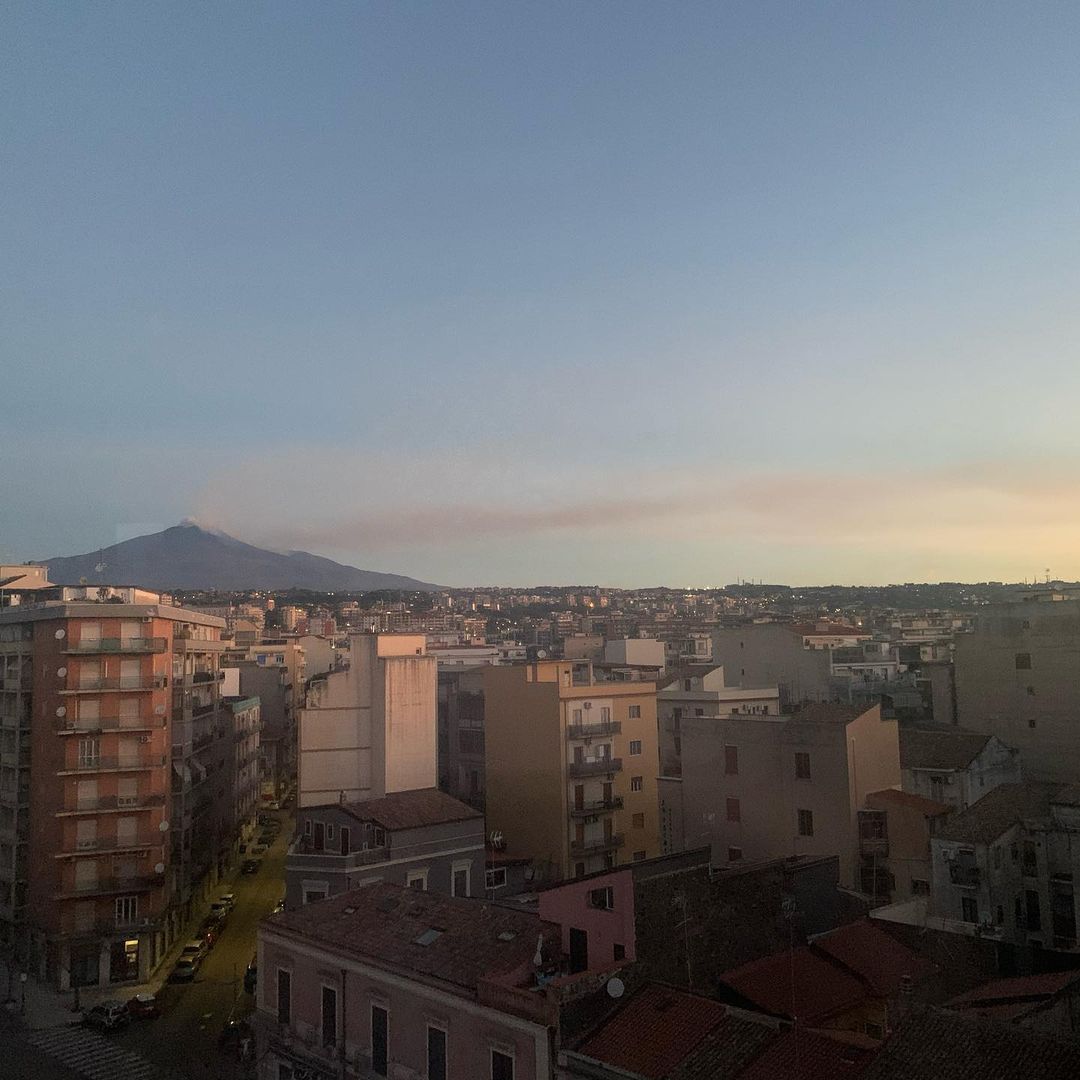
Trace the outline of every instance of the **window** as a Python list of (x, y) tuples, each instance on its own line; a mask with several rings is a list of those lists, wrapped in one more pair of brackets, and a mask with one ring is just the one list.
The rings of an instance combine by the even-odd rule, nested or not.
[(798, 836), (810, 837), (814, 836), (813, 814), (810, 810), (799, 809), (797, 812)]
[(575, 865), (575, 877), (579, 878), (584, 877), (585, 873), (585, 862), (577, 862)]
[(738, 775), (738, 747), (729, 745), (724, 747), (725, 771), (725, 775)]
[(632, 827), (638, 829), (645, 827), (645, 817), (644, 813), (634, 813), (632, 816)]
[(326, 840), (333, 840), (335, 837), (335, 825), (332, 823), (328, 823), (326, 827)]
[(613, 943), (613, 959), (617, 962), (625, 959), (625, 948), (623, 944), (617, 943)]
[(427, 1080), (446, 1080), (447, 1072), (447, 1035), (445, 1030), (429, 1026), (427, 1030)]
[(612, 910), (614, 907), (614, 898), (613, 887), (608, 886), (590, 890), (588, 896), (588, 906), (592, 908), (603, 910)]
[(630, 790), (633, 792), (641, 792), (643, 789), (643, 777), (639, 776), (635, 776), (631, 778)]
[(583, 721), (582, 709), (572, 709), (572, 721), (574, 725), (581, 725)]
[(138, 915), (138, 896), (118, 896), (114, 902), (115, 919), (117, 927), (129, 925), (137, 921)]
[(305, 905), (326, 899), (328, 895), (328, 885), (325, 883), (321, 883), (309, 885), (305, 883), (303, 889), (302, 903)]
[(640, 756), (642, 753), (642, 740), (631, 740), (629, 744), (629, 752), (630, 756)]
[(962, 898), (962, 920), (971, 923), (978, 923), (978, 914), (977, 903), (974, 898), (966, 896)]
[(407, 879), (406, 883), (408, 887), (421, 891), (427, 891), (428, 872), (427, 869), (418, 871), (409, 871), (407, 875)]
[(690, 692), (692, 689), (692, 679), (683, 679), (683, 688), (684, 692)]
[(1034, 890), (1025, 890), (1026, 929), (1029, 931), (1037, 931), (1041, 930), (1041, 923), (1040, 900), (1039, 893)]
[(704, 717), (704, 709), (702, 708), (695, 707), (694, 712), (694, 717)]
[(451, 895), (455, 897), (470, 897), (470, 863), (453, 863), (451, 878)]
[(283, 969), (278, 969), (277, 978), (277, 1009), (278, 1023), (285, 1026), (289, 1026), (291, 1019), (291, 973)]
[(741, 806), (739, 798), (726, 798), (726, 819), (730, 822), (741, 822)]
[(492, 1049), (491, 1054), (491, 1080), (514, 1080), (514, 1057), (504, 1052)]
[(312, 824), (311, 819), (305, 819), (304, 824), (304, 836), (310, 836), (312, 832)]
[(913, 895), (920, 896), (929, 896), (931, 889), (929, 880), (917, 879), (911, 879), (911, 890)]
[(1032, 716), (1028, 721), (1029, 728), (1034, 729), (1036, 726), (1036, 719)]
[(643, 850), (639, 851), (635, 851), (632, 857), (634, 861), (643, 861), (646, 859), (647, 855), (646, 851)]
[(630, 705), (628, 709), (628, 715), (630, 719), (636, 719), (641, 717), (641, 705)]
[(322, 986), (321, 1016), (322, 1040), (322, 1046), (335, 1046), (337, 1041), (337, 991), (334, 987)]
[(743, 856), (743, 852), (741, 848), (737, 847), (728, 847), (728, 861), (732, 862), (741, 860)]
[(507, 883), (507, 876), (505, 868), (486, 869), (485, 876), (485, 886), (487, 890), (492, 890), (505, 887)]
[(611, 720), (611, 710), (609, 706), (602, 706), (600, 710), (600, 718), (602, 724), (609, 724)]
[(382, 1007), (373, 1005), (371, 1009), (371, 1068), (376, 1075), (386, 1077), (388, 1068), (388, 1011)]
[(1027, 653), (1017, 653), (1015, 656), (1015, 666), (1016, 670), (1031, 670), (1032, 666), (1031, 658), (1031, 654)]
[(811, 779), (810, 754), (807, 752), (795, 752), (795, 775), (797, 779), (802, 779), (807, 780)]

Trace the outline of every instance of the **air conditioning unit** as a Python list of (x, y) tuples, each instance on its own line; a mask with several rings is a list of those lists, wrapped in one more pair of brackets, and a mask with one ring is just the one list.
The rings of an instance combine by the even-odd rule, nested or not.
[(143, 744), (149, 743), (151, 741), (151, 737), (148, 735), (143, 735), (139, 737), (139, 742)]
[(138, 800), (138, 796), (117, 796), (117, 805), (120, 807), (125, 807), (137, 805)]
[(78, 840), (76, 845), (78, 850), (86, 850), (94, 848), (97, 843), (96, 837), (92, 839), (82, 839)]

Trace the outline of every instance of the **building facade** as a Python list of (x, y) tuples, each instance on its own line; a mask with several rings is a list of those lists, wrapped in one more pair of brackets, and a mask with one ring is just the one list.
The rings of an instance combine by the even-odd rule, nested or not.
[(489, 830), (500, 833), (508, 854), (533, 859), (539, 874), (556, 880), (588, 873), (660, 854), (656, 777), (658, 766), (655, 683), (649, 682), (597, 682), (591, 662), (539, 661), (532, 664), (484, 668), (486, 785), (486, 806)]

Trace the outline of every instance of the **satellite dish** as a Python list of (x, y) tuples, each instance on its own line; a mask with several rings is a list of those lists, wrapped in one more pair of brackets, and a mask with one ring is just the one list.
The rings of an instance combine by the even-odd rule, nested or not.
[(56, 715), (58, 718), (62, 718), (66, 716), (66, 706), (61, 706), (56, 709)]
[(94, 566), (95, 572), (101, 574), (106, 568), (106, 564), (100, 562)]
[(625, 984), (619, 977), (613, 977), (606, 983), (606, 990), (609, 996), (614, 999), (618, 999), (622, 997), (625, 991)]
[(167, 831), (169, 827), (169, 822), (166, 820), (164, 820), (159, 823), (159, 831), (163, 833)]
[(55, 631), (54, 637), (59, 640), (63, 639), (66, 635), (66, 631), (62, 628)]
[(165, 867), (165, 863), (159, 862), (154, 866), (155, 873), (160, 874), (164, 873)]
[(61, 667), (57, 669), (57, 675), (59, 678), (63, 678), (67, 676), (67, 671), (66, 667)]

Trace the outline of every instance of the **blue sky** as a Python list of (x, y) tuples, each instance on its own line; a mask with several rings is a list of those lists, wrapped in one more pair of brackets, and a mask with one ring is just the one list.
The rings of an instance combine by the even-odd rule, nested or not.
[(160, 5), (9, 3), (0, 16), (0, 416), (0, 558), (78, 553), (191, 516), (250, 540), (445, 582), (725, 583), (741, 576), (803, 583), (1080, 576), (1080, 475), (1074, 403), (1080, 393), (1080, 71), (1075, 62), (1080, 10), (1068, 4), (534, 3)]

